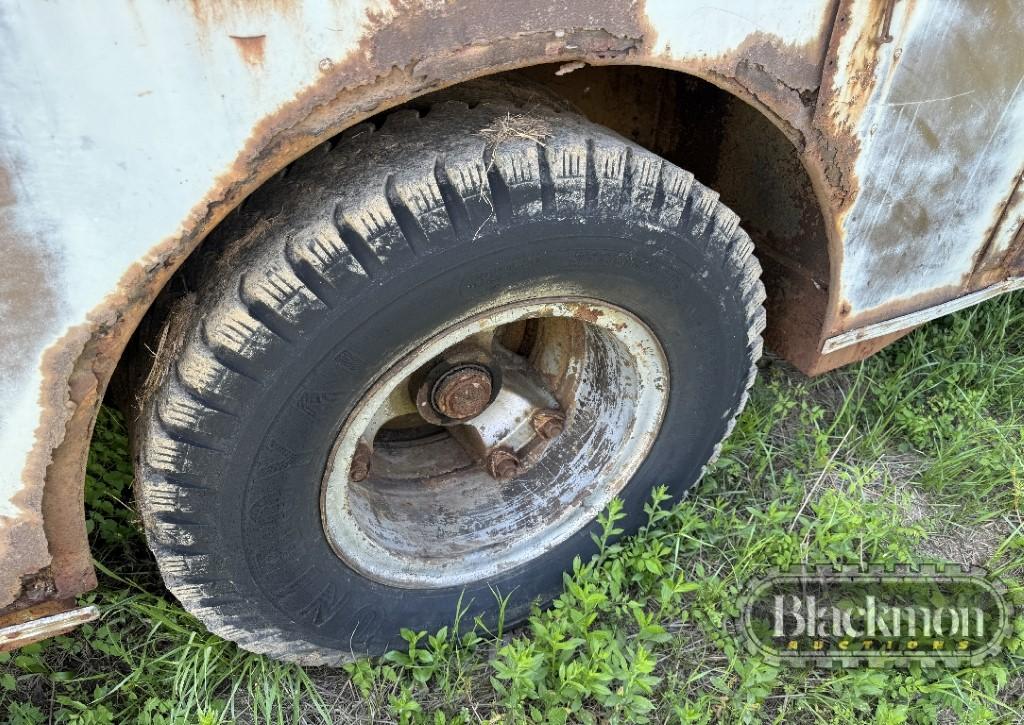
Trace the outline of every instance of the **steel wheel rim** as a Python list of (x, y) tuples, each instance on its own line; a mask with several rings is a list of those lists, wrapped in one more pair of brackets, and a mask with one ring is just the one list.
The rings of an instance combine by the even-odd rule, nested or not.
[[(626, 485), (646, 457), (660, 430), (669, 394), (669, 369), (662, 347), (649, 327), (633, 314), (617, 306), (592, 298), (555, 297), (504, 304), (450, 325), (390, 365), (357, 402), (344, 423), (330, 455), (322, 487), (321, 510), (325, 534), (336, 554), (353, 569), (380, 583), (407, 588), (438, 588), (463, 585), (515, 569), (558, 545), (591, 522)], [(504, 382), (484, 411), (467, 423), (445, 427), (450, 443), (439, 433), (408, 446), (380, 441), (388, 429), (380, 427), (380, 418), (406, 408), (392, 402), (414, 394), (401, 392), (433, 361), (497, 330), (490, 366)], [(539, 330), (525, 359), (534, 369), (527, 370), (500, 344), (517, 325)], [(511, 452), (520, 464), (511, 480), (496, 479), (492, 460), (497, 449)], [(370, 472), (363, 481), (352, 478), (365, 451), (368, 432), (374, 436)], [(549, 439), (537, 422), (564, 415), (563, 432)], [(433, 420), (438, 416), (433, 402), (426, 408), (422, 386), (414, 408)], [(491, 448), (480, 447), (502, 435), (501, 443)], [(528, 425), (521, 419), (533, 409)], [(457, 460), (460, 447), (466, 459)]]

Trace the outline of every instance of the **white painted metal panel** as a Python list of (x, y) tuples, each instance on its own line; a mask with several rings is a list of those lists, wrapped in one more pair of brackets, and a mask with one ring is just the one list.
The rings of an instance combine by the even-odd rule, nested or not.
[[(886, 44), (875, 72), (878, 82), (858, 129), (862, 149), (855, 168), (861, 192), (843, 223), (845, 238), (841, 293), (855, 314), (870, 316), (873, 310), (900, 300), (908, 300), (965, 284), (1021, 170), (1024, 151), (1024, 3), (1014, 0), (991, 2), (956, 0), (920, 0), (896, 3), (891, 29), (893, 40)], [(859, 79), (842, 77), (836, 82), (855, 86)], [(863, 9), (873, 4), (864, 0), (858, 4)]]

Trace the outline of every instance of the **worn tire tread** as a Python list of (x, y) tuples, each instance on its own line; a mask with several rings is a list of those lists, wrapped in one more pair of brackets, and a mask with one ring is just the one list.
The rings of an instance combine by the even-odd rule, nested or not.
[[(530, 111), (551, 123), (554, 138), (541, 144), (519, 139), (493, 146), (477, 132), (515, 107), (499, 97), (470, 105), (440, 99), (424, 114), (407, 110), (392, 113), (380, 127), (360, 123), (272, 179), (245, 208), (244, 217), (224, 225), (226, 260), (211, 266), (198, 296), (203, 319), (173, 343), (181, 356), (161, 362), (136, 424), (138, 498), (149, 541), (169, 590), (213, 632), (247, 649), (304, 664), (337, 664), (359, 653), (323, 649), (260, 618), (233, 583), (217, 576), (218, 533), (200, 504), (216, 486), (196, 472), (195, 460), (207, 461), (204, 471), (216, 470), (215, 459), (225, 453), (204, 430), (207, 423), (219, 431), (239, 426), (240, 406), (232, 403), (265, 380), (259, 360), (264, 350), (296, 342), (318, 319), (343, 303), (363, 285), (378, 283), (391, 267), (404, 265), (435, 250), (446, 225), (457, 244), (469, 243), (488, 225), (504, 226), (535, 215), (630, 214), (655, 227), (696, 230), (721, 246), (720, 256), (744, 306), (750, 369), (736, 407), (722, 429), (728, 436), (753, 384), (765, 321), (760, 266), (735, 214), (689, 174), (605, 129), (554, 106), (533, 106)], [(292, 199), (310, 188), (346, 182), (343, 170), (361, 164), (356, 184), (371, 189), (331, 203), (326, 196), (285, 211), (281, 199)], [(177, 396), (187, 396), (189, 419), (168, 420), (163, 413)], [(566, 168), (582, 163), (580, 189), (563, 182)], [(401, 145), (404, 165), (399, 173), (384, 148)], [(387, 238), (395, 243), (375, 248), (371, 241)], [(480, 221), (478, 211), (488, 205), (492, 213)]]

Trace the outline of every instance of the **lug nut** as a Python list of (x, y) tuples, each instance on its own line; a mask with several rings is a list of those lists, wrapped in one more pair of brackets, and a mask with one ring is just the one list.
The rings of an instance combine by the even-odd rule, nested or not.
[(495, 449), (488, 456), (486, 463), (486, 468), (489, 474), (494, 478), (500, 481), (507, 481), (512, 479), (518, 474), (520, 467), (520, 462), (513, 452), (503, 449)]
[(357, 444), (350, 469), (350, 477), (353, 482), (361, 482), (367, 479), (370, 471), (370, 464), (372, 456), (372, 449), (365, 443), (361, 441)]
[(533, 416), (531, 422), (532, 426), (539, 436), (546, 440), (550, 440), (557, 437), (562, 434), (564, 430), (566, 417), (561, 412), (549, 409), (536, 412)]

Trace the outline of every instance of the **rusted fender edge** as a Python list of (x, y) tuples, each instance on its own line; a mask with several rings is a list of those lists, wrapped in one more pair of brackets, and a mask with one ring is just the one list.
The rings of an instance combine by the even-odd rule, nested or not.
[(849, 331), (826, 340), (823, 349), (824, 353), (831, 353), (862, 342), (874, 340), (901, 331), (913, 328), (932, 320), (973, 306), (1007, 292), (1024, 288), (1024, 277), (1013, 277), (964, 296), (902, 316)]
[(0, 619), (0, 653), (19, 648), (37, 641), (65, 633), (85, 623), (96, 620), (99, 616), (99, 609), (93, 605), (75, 608), (73, 600), (63, 602), (58, 602), (47, 605), (40, 605), (16, 612)]
[[(204, 237), (237, 204), (280, 168), (351, 124), (426, 92), (486, 74), (542, 63), (580, 61), (595, 64), (632, 63), (670, 68), (700, 76), (735, 94), (765, 113), (797, 145), (826, 215), (833, 254), (840, 248), (835, 215), (856, 192), (851, 161), (856, 155), (856, 143), (848, 125), (841, 125), (815, 111), (816, 83), (796, 84), (787, 73), (772, 74), (782, 59), (806, 67), (806, 49), (781, 47), (765, 52), (765, 40), (722, 57), (677, 59), (650, 53), (655, 37), (639, 5), (630, 13), (614, 11), (605, 23), (550, 16), (546, 22), (550, 30), (508, 34), (485, 41), (440, 48), (431, 28), (445, 18), (424, 16), (429, 10), (407, 14), (366, 35), (361, 47), (339, 64), (324, 63), (320, 80), (258, 125), (234, 163), (185, 220), (179, 233), (155, 246), (145, 260), (134, 265), (99, 307), (46, 352), (40, 401), (45, 412), (36, 431), (36, 443), (23, 472), (23, 504), (32, 512), (39, 497), (49, 554), (39, 551), (40, 539), (25, 535), (0, 542), (8, 579), (0, 592), (10, 592), (12, 580), (23, 591), (0, 601), (6, 612), (47, 600), (75, 596), (95, 586), (83, 518), (83, 475), (91, 431), (104, 390), (127, 342), (159, 290)], [(807, 363), (812, 363), (822, 340), (813, 331), (806, 337)], [(488, 3), (466, 2), (479, 16), (489, 17)], [(41, 586), (26, 586), (42, 577)], [(562, 30), (573, 23), (578, 29)]]

